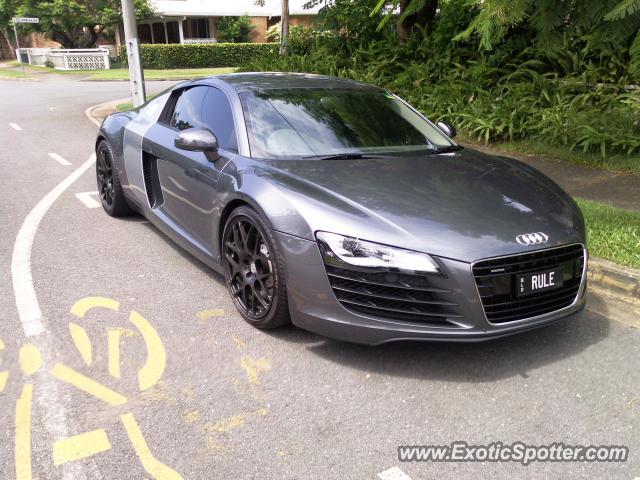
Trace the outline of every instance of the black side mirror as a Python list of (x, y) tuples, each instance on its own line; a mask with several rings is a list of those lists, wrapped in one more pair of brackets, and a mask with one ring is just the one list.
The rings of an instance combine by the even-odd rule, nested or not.
[(212, 160), (218, 159), (218, 141), (216, 136), (209, 129), (203, 128), (191, 128), (182, 131), (175, 137), (174, 144), (176, 148), (189, 151), (199, 151), (207, 153), (211, 153)]
[(456, 136), (457, 132), (455, 128), (450, 124), (445, 122), (439, 121), (436, 125), (438, 128), (450, 138), (454, 138)]

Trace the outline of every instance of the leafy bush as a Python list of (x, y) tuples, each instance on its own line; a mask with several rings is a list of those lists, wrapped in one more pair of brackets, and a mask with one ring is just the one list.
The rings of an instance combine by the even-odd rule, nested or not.
[(217, 33), (217, 37), (220, 42), (243, 43), (249, 42), (251, 33), (254, 28), (248, 16), (244, 15), (245, 16), (235, 17), (226, 16), (218, 19), (216, 27)]
[[(324, 42), (333, 39), (333, 33), (329, 30), (320, 30), (310, 27), (302, 25), (295, 25), (290, 27), (288, 39), (288, 53), (295, 55), (302, 55), (309, 54), (314, 49)], [(266, 38), (271, 42), (280, 43), (280, 30), (281, 26), (279, 22), (271, 26), (267, 31)]]
[[(244, 43), (216, 43), (212, 44), (140, 44), (140, 51), (143, 67), (159, 69), (220, 67), (235, 67), (259, 58), (267, 57), (275, 53), (277, 46), (270, 44)], [(126, 48), (121, 46), (120, 57), (125, 66), (127, 61)]]

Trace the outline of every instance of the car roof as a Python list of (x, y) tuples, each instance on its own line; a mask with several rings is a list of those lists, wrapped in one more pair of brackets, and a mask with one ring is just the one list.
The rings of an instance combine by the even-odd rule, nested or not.
[(255, 73), (240, 73), (224, 74), (208, 77), (203, 80), (222, 81), (233, 87), (236, 91), (241, 92), (251, 91), (258, 92), (276, 89), (314, 88), (343, 89), (355, 89), (378, 90), (378, 88), (351, 80), (328, 76), (314, 74), (302, 73), (262, 72)]

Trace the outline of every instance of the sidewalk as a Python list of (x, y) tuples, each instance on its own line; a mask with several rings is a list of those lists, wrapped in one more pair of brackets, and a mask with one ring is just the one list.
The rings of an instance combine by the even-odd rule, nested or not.
[(631, 173), (621, 173), (590, 167), (573, 164), (548, 157), (542, 156), (501, 151), (496, 149), (475, 144), (462, 144), (471, 148), (488, 153), (517, 159), (532, 166), (547, 175), (573, 196), (610, 204), (617, 207), (628, 210), (640, 211), (640, 175)]

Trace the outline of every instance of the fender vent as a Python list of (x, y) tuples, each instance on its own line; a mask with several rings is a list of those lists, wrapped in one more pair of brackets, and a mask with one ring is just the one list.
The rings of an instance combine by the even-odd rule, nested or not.
[(143, 152), (142, 167), (143, 165), (143, 173), (145, 188), (150, 208), (155, 208), (163, 203), (163, 199), (157, 171), (157, 158)]

